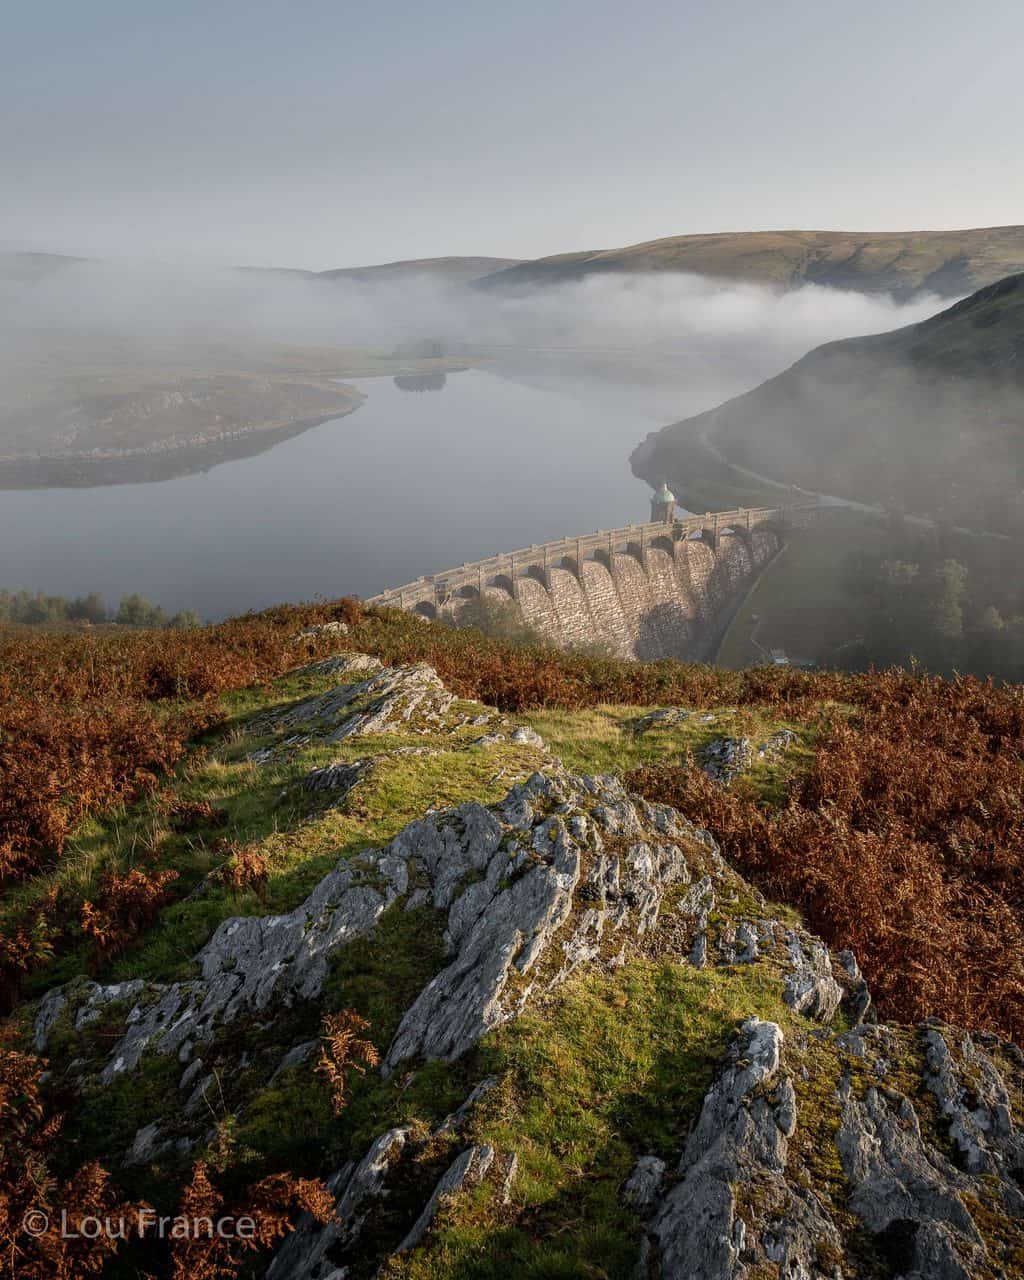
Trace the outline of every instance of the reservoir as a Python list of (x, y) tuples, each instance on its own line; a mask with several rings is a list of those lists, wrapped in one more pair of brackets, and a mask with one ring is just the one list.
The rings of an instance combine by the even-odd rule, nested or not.
[(272, 604), (348, 594), (370, 595), (428, 573), (529, 544), (648, 519), (648, 489), (629, 472), (628, 453), (653, 428), (708, 406), (723, 390), (679, 396), (677, 413), (614, 385), (513, 380), (490, 371), (470, 369), (421, 386), (380, 378), (350, 380), (368, 397), (355, 412), (300, 433), (259, 455), (217, 465), (207, 472), (160, 482), (75, 489), (0, 491), (0, 588), (41, 590), (49, 594), (77, 595), (99, 590), (112, 605), (125, 593), (139, 591), (171, 612), (188, 608), (210, 620)]

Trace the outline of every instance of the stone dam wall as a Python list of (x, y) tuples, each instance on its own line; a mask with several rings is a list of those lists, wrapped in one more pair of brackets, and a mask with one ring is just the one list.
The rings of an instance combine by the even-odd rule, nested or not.
[(534, 546), (429, 576), (374, 597), (368, 603), (408, 609), (428, 618), (457, 618), (466, 601), (476, 598), (518, 606), (525, 622), (553, 643), (565, 647), (595, 646), (621, 657), (649, 660), (666, 657), (701, 661), (713, 656), (723, 631), (759, 572), (780, 551), (787, 529), (801, 518), (791, 508), (737, 510), (639, 525)]

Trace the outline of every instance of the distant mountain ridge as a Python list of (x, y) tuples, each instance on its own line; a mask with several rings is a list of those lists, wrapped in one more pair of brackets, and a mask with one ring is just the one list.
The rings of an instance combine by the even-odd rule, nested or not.
[(782, 374), (708, 412), (673, 425), (649, 437), (632, 455), (633, 472), (652, 482), (681, 477), (687, 448), (696, 440), (710, 441), (735, 464), (805, 488), (932, 516), (971, 527), (1024, 532), (1024, 273), (991, 285), (925, 321), (889, 333), (834, 342), (816, 348)]
[[(944, 231), (867, 232), (796, 230), (733, 232), (672, 236), (611, 249), (587, 249), (532, 259), (479, 255), (430, 257), (316, 271), (293, 268), (238, 268), (255, 273), (295, 275), (306, 279), (363, 283), (397, 283), (424, 277), (452, 286), (467, 286), (495, 292), (522, 291), (581, 280), (599, 274), (677, 272), (785, 288), (811, 283), (869, 294), (888, 293), (900, 301), (929, 292), (948, 298), (961, 297), (1012, 274), (1024, 272), (1024, 225)], [(35, 279), (87, 259), (55, 254), (0, 252), (0, 279)]]
[(520, 265), (522, 259), (479, 256), (449, 256), (444, 257), (404, 260), (355, 268), (340, 268), (314, 273), (317, 278), (372, 283), (398, 279), (411, 276), (423, 276), (434, 277), (452, 284), (462, 283)]
[[(521, 264), (521, 259), (509, 257), (479, 256), (444, 256), (438, 257), (395, 261), (358, 267), (335, 268), (319, 272), (290, 267), (240, 267), (234, 269), (250, 273), (295, 276), (311, 280), (346, 280), (365, 283), (396, 281), (411, 277), (427, 277), (450, 284), (460, 284)], [(74, 265), (89, 262), (97, 264), (105, 260), (58, 254), (16, 251), (0, 251), (0, 280), (19, 281), (33, 281)]]
[(873, 233), (789, 230), (673, 236), (619, 248), (560, 254), (508, 267), (474, 282), (488, 290), (517, 290), (575, 281), (597, 274), (676, 271), (783, 287), (811, 283), (868, 293), (888, 293), (899, 299), (930, 292), (947, 297), (961, 296), (1024, 269), (1024, 225), (951, 231), (887, 232)]

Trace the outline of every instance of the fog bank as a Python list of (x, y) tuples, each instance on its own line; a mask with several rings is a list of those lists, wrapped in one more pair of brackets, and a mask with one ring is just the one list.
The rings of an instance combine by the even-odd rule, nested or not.
[(513, 295), (447, 285), (423, 274), (377, 282), (319, 278), (301, 273), (79, 262), (29, 281), (0, 273), (0, 331), (10, 354), (24, 355), (28, 347), (45, 352), (58, 338), (127, 344), (142, 357), (180, 347), (183, 351), (214, 342), (249, 342), (384, 349), (427, 337), (441, 341), (447, 349), (500, 348), (559, 350), (614, 357), (625, 352), (734, 363), (741, 380), (759, 381), (825, 341), (887, 330), (918, 321), (949, 304), (933, 295), (906, 303), (808, 284), (789, 291), (681, 274), (609, 275)]

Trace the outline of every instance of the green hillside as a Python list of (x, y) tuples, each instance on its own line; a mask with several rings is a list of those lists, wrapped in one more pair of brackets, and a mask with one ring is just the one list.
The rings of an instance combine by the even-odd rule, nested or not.
[(599, 273), (677, 271), (785, 287), (811, 283), (871, 293), (891, 293), (899, 299), (930, 291), (947, 297), (960, 296), (1024, 268), (1024, 226), (946, 231), (862, 232), (793, 230), (725, 233), (668, 237), (621, 248), (561, 254), (506, 268), (477, 281), (480, 287), (495, 289), (527, 288), (579, 279)]
[[(1017, 1280), (1024, 1276), (1024, 1224), (1018, 1184), (1024, 1160), (1024, 1059), (1010, 1041), (1024, 1029), (1024, 926), (1019, 908), (1024, 728), (1018, 690), (897, 673), (863, 676), (622, 663), (495, 640), (349, 601), (269, 612), (190, 632), (0, 633), (0, 1258), (17, 1279), (368, 1280), (601, 1280), (727, 1280), (740, 1274), (874, 1280), (899, 1274)], [(254, 1220), (254, 1236), (157, 1233), (146, 1211), (171, 1219)], [(98, 1244), (87, 1233), (96, 1217), (127, 1223)]]
[(788, 484), (978, 529), (1017, 532), (1024, 528), (1021, 489), (1024, 460), (1024, 275), (1015, 275), (986, 288), (929, 320), (887, 334), (836, 342), (817, 348), (779, 376), (711, 411), (665, 428), (642, 444), (632, 455), (633, 471), (647, 479), (677, 481), (684, 493), (695, 441), (710, 442), (732, 463)]

